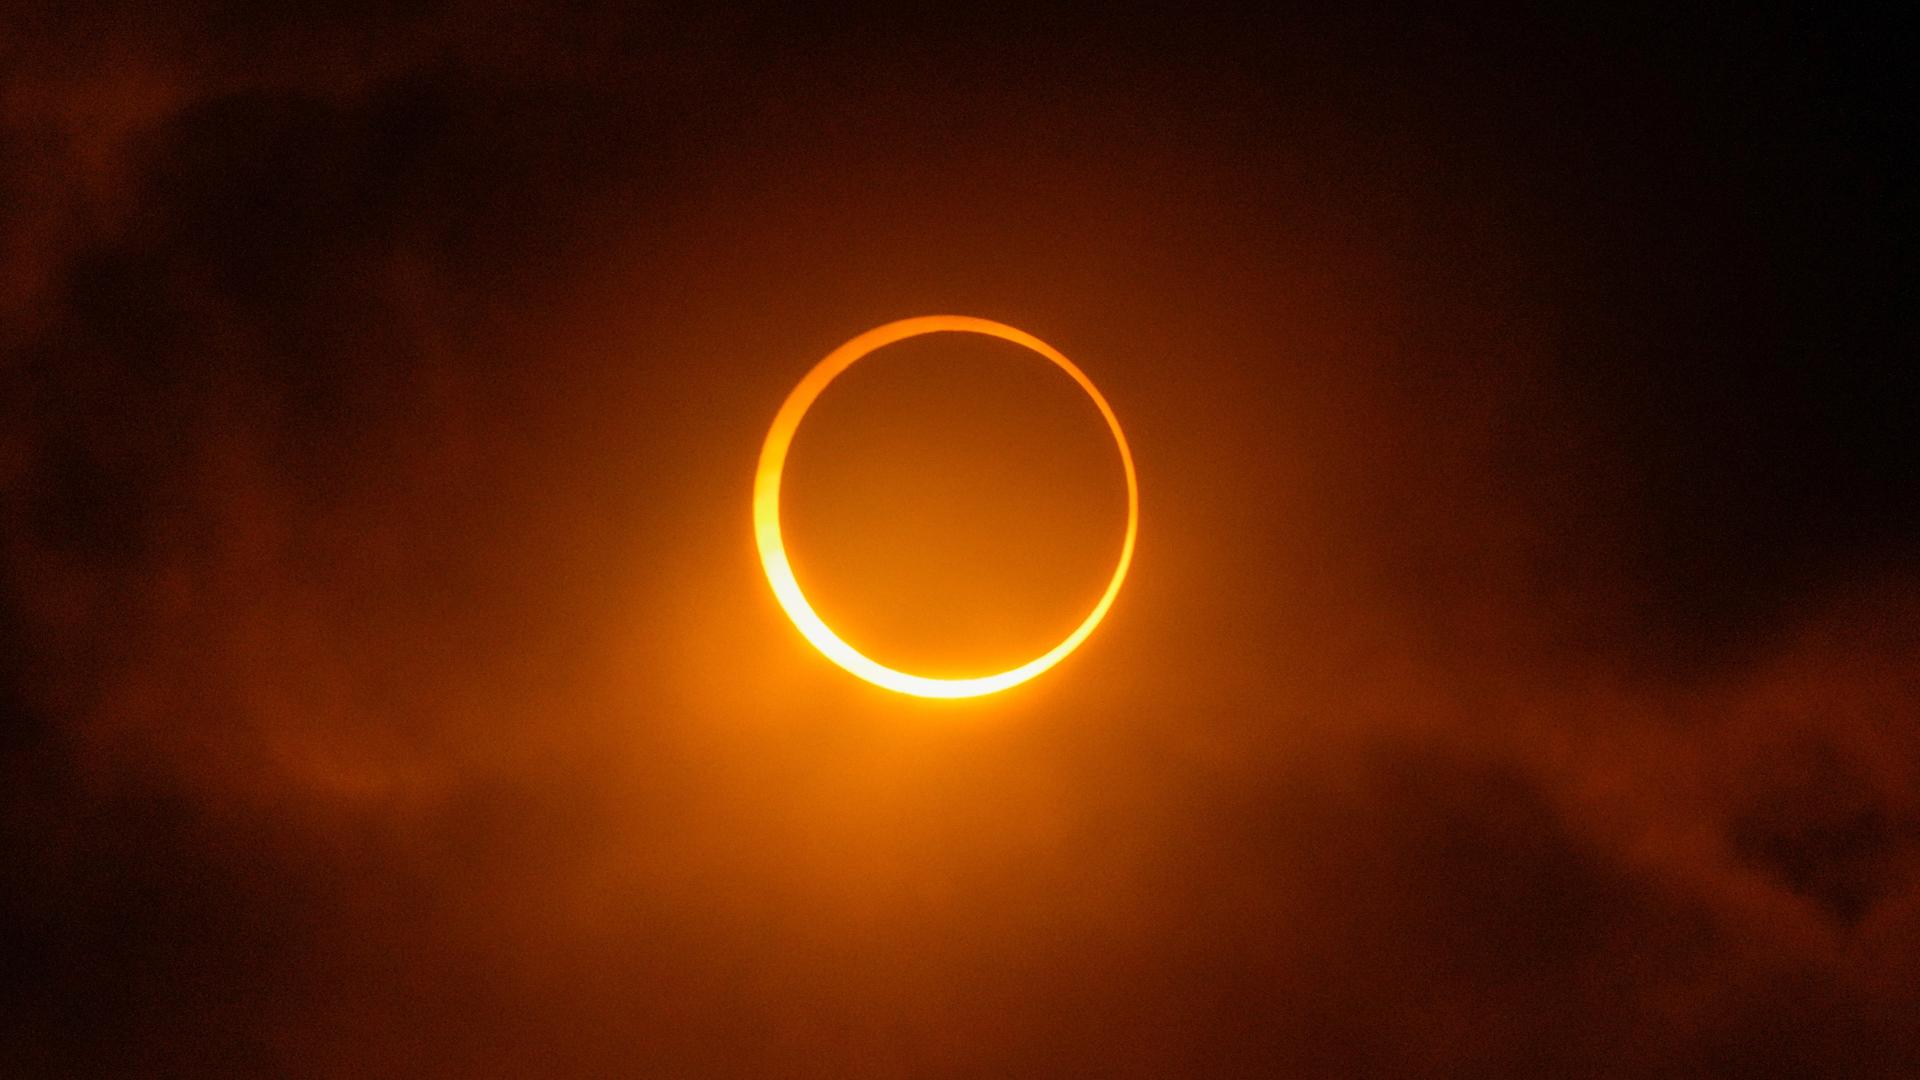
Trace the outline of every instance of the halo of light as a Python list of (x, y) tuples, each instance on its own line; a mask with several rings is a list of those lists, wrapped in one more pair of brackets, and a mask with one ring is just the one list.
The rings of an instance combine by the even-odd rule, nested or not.
[[(937, 315), (901, 319), (864, 332), (829, 353), (796, 385), (782, 404), (764, 441), (756, 471), (753, 496), (754, 533), (762, 566), (778, 601), (800, 633), (826, 657), (851, 674), (879, 686), (905, 694), (931, 698), (967, 698), (993, 693), (1024, 683), (1056, 665), (1084, 642), (1110, 609), (1127, 574), (1134, 551), (1138, 526), (1138, 491), (1134, 462), (1116, 414), (1088, 377), (1056, 349), (1028, 333), (1000, 322), (967, 316)], [(1127, 522), (1120, 556), (1103, 594), (1080, 624), (1049, 651), (1016, 667), (988, 675), (959, 678), (934, 678), (893, 669), (870, 659), (838, 636), (815, 612), (799, 586), (786, 553), (779, 518), (780, 489), (785, 462), (794, 435), (809, 408), (831, 382), (854, 363), (879, 348), (910, 338), (936, 332), (976, 333), (1015, 343), (1043, 356), (1072, 377), (1096, 405), (1114, 438), (1123, 465), (1127, 492)]]

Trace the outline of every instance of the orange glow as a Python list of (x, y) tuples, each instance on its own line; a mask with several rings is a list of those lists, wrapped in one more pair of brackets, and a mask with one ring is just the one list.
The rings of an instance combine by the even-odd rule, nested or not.
[[(1059, 663), (1089, 636), (1111, 607), (1127, 574), (1135, 546), (1138, 521), (1138, 493), (1134, 464), (1117, 416), (1089, 378), (1064, 355), (1036, 337), (1002, 323), (967, 316), (937, 315), (898, 320), (865, 332), (832, 351), (804, 377), (783, 402), (766, 437), (756, 470), (753, 500), (755, 538), (762, 564), (776, 598), (799, 631), (825, 656), (850, 673), (879, 686), (905, 694), (933, 698), (967, 698), (993, 693), (1024, 683)], [(1123, 465), (1127, 492), (1127, 521), (1120, 556), (1105, 590), (1084, 620), (1053, 648), (1026, 663), (997, 673), (965, 678), (932, 678), (892, 669), (865, 656), (841, 638), (818, 616), (800, 589), (786, 553), (779, 516), (781, 482), (785, 461), (794, 435), (810, 406), (838, 375), (874, 350), (912, 337), (935, 332), (978, 333), (1018, 344), (1043, 356), (1071, 376), (1097, 406), (1113, 436)]]

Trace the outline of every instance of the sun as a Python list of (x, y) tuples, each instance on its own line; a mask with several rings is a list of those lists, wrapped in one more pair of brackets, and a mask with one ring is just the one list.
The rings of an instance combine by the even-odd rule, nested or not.
[[(957, 315), (930, 315), (899, 320), (871, 329), (835, 349), (811, 369), (789, 394), (776, 415), (761, 449), (753, 491), (754, 533), (760, 559), (775, 597), (800, 633), (826, 657), (851, 674), (883, 688), (918, 697), (954, 699), (987, 695), (1019, 685), (1054, 667), (1086, 640), (1110, 609), (1126, 577), (1134, 553), (1138, 528), (1138, 488), (1134, 461), (1117, 416), (1091, 380), (1059, 351), (1023, 330), (991, 320)], [(794, 435), (812, 404), (839, 374), (877, 349), (912, 337), (941, 332), (982, 334), (1020, 345), (1043, 357), (1068, 374), (1097, 406), (1113, 437), (1124, 470), (1127, 498), (1127, 520), (1120, 555), (1103, 593), (1084, 619), (1061, 641), (1046, 652), (1016, 667), (986, 675), (958, 678), (933, 678), (886, 667), (861, 653), (836, 634), (813, 609), (798, 584), (785, 549), (780, 522), (780, 493), (784, 466)]]

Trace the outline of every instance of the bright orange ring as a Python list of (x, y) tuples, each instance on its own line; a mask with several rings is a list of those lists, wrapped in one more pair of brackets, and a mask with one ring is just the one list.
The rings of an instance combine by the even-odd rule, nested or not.
[[(829, 353), (792, 390), (777, 413), (763, 445), (756, 472), (753, 499), (755, 537), (762, 564), (775, 596), (796, 627), (822, 654), (847, 671), (871, 683), (901, 693), (930, 698), (963, 698), (988, 694), (1019, 685), (1056, 665), (1091, 634), (1113, 603), (1127, 573), (1135, 547), (1138, 521), (1137, 479), (1131, 453), (1115, 413), (1087, 376), (1060, 352), (1028, 333), (998, 322), (965, 316), (933, 315), (894, 321), (863, 333)], [(979, 333), (1021, 345), (1045, 357), (1073, 378), (1097, 406), (1112, 433), (1125, 471), (1128, 514), (1121, 554), (1106, 589), (1089, 614), (1066, 638), (1042, 655), (1016, 667), (993, 674), (964, 678), (933, 678), (895, 670), (871, 660), (839, 637), (815, 612), (800, 589), (785, 551), (779, 520), (780, 489), (785, 460), (796, 430), (808, 409), (834, 378), (875, 349), (934, 331)]]

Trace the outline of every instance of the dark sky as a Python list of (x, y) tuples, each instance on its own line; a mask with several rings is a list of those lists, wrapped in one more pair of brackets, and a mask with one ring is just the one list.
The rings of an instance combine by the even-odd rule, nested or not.
[[(0, 19), (0, 1076), (1059, 1076), (1900, 1077), (1920, 1074), (1920, 395), (1912, 330), (1912, 73), (1895, 25), (1810, 9), (1625, 20), (1487, 11), (1219, 19), (1052, 12), (775, 17), (522, 6), (25, 3)], [(776, 607), (756, 563), (747, 510), (758, 443), (786, 391), (829, 348), (882, 321), (943, 311), (1009, 321), (1073, 356), (1124, 419), (1142, 477), (1141, 550), (1119, 604), (1082, 650), (1027, 687), (968, 703), (924, 703), (861, 684), (812, 652)], [(836, 387), (795, 499), (796, 544), (850, 625), (905, 657), (963, 665), (1046, 641), (1103, 574), (1114, 530), (1109, 452), (1069, 392), (1005, 358), (935, 350)]]

